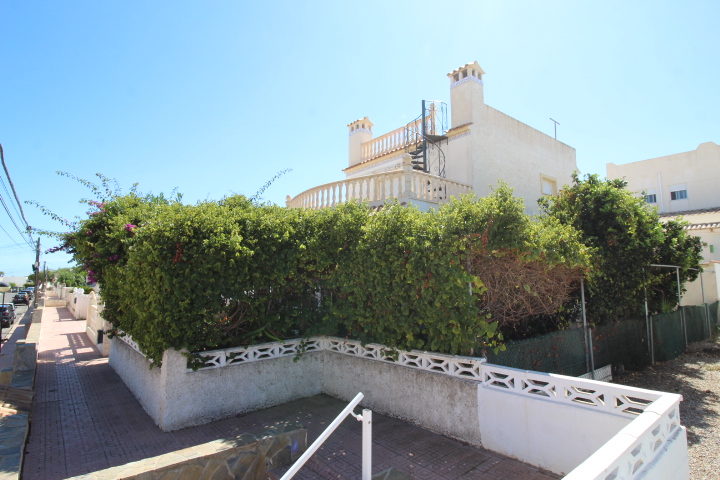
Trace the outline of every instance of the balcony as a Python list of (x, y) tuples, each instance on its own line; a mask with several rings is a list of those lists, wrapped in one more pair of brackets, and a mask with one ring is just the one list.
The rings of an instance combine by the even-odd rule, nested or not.
[(411, 156), (404, 155), (402, 169), (343, 180), (314, 187), (292, 198), (288, 196), (286, 204), (288, 208), (304, 208), (317, 209), (328, 208), (355, 200), (368, 202), (372, 206), (380, 206), (392, 199), (397, 199), (401, 204), (416, 204), (423, 210), (437, 207), (448, 202), (450, 197), (457, 197), (471, 192), (473, 187), (412, 169)]

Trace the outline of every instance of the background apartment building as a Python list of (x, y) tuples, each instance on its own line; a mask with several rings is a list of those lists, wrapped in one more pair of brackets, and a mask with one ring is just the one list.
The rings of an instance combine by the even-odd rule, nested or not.
[[(643, 196), (646, 202), (657, 207), (661, 219), (680, 218), (689, 222), (688, 231), (701, 238), (704, 243), (703, 254), (705, 272), (703, 276), (706, 301), (717, 301), (720, 295), (720, 250), (720, 146), (711, 141), (699, 145), (696, 150), (620, 165), (607, 163), (607, 176), (611, 179), (624, 178), (628, 183), (628, 189)], [(699, 282), (693, 282), (683, 300), (683, 304), (699, 304), (702, 300)]]

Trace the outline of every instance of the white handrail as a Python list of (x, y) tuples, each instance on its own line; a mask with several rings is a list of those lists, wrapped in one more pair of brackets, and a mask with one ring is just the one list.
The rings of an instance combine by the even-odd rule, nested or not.
[(348, 414), (352, 415), (357, 419), (363, 422), (363, 450), (362, 473), (362, 480), (371, 480), (371, 438), (366, 438), (366, 433), (371, 436), (371, 411), (367, 409), (363, 410), (363, 415), (357, 415), (352, 412), (355, 407), (364, 397), (363, 393), (358, 393), (355, 397), (325, 430), (305, 452), (279, 480), (290, 480), (299, 471), (306, 462), (343, 421)]

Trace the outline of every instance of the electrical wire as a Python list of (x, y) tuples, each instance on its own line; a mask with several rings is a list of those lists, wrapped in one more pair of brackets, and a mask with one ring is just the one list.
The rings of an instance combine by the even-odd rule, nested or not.
[(4, 155), (2, 146), (0, 143), (0, 162), (1, 162), (15, 199), (15, 200), (20, 211), (20, 214), (26, 228), (26, 232), (30, 239), (30, 243), (34, 242), (31, 229), (25, 217), (23, 212), (21, 203), (18, 197), (13, 183), (11, 178), (6, 164), (4, 159)]
[(25, 242), (30, 246), (32, 246), (31, 241), (25, 237), (25, 234), (20, 228), (17, 224), (2, 195), (0, 193), (0, 202), (8, 215), (11, 221)]
[[(18, 246), (24, 249), (25, 249), (25, 246), (18, 243), (15, 240), (5, 229), (1, 224), (0, 226), (0, 230), (1, 228), (13, 242)], [(31, 245), (31, 251), (34, 250)]]
[[(0, 184), (2, 184), (3, 189), (9, 198), (11, 198), (5, 182), (2, 177), (1, 175), (0, 178)], [(11, 202), (12, 205), (15, 211), (19, 217), (22, 217), (18, 209), (17, 205), (13, 202)]]

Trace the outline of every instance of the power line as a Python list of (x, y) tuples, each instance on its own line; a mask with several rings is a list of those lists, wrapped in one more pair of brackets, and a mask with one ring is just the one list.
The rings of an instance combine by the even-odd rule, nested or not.
[(26, 238), (25, 236), (26, 232), (23, 232), (17, 224), (10, 211), (4, 199), (0, 193), (0, 202), (8, 215), (11, 221), (25, 242), (26, 242), (32, 247), (31, 241)]
[[(10, 199), (10, 192), (9, 192), (5, 183), (2, 177), (0, 175), (0, 183), (8, 196)], [(16, 213), (21, 217), (21, 215), (16, 204), (16, 203), (11, 202)]]
[(32, 233), (28, 223), (24, 215), (22, 208), (21, 203), (18, 197), (4, 159), (3, 149), (0, 143), (0, 160), (11, 188), (20, 211), (21, 216), (27, 229), (27, 232), (30, 239), (32, 242)]
[(25, 245), (21, 244), (17, 244), (13, 245), (14, 244), (8, 244), (10, 245), (0, 246), (0, 251), (21, 249), (25, 251), (27, 251), (27, 247)]
[[(0, 225), (0, 229), (2, 229), (13, 242), (18, 246), (22, 248), (25, 248), (25, 246), (20, 244), (15, 241), (5, 229), (2, 225)], [(32, 249), (32, 246), (31, 247)]]

